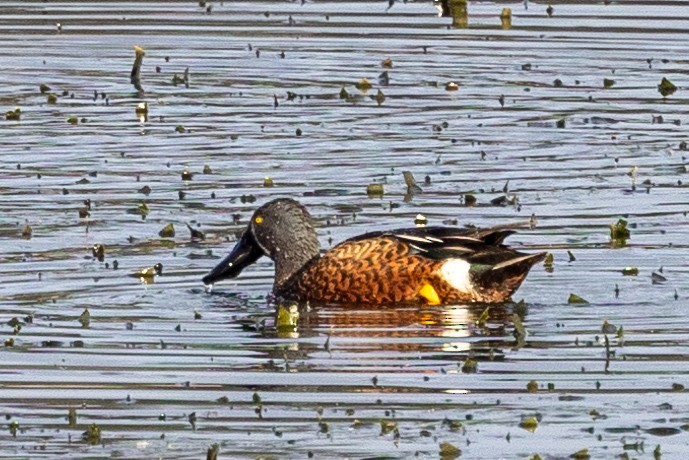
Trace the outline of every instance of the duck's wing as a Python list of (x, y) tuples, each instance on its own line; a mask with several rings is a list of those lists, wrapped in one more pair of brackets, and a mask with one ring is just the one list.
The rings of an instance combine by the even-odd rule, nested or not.
[(432, 259), (439, 260), (451, 258), (459, 258), (470, 261), (478, 256), (482, 260), (478, 263), (487, 263), (496, 256), (502, 255), (495, 263), (501, 262), (504, 258), (504, 252), (509, 249), (502, 245), (503, 241), (509, 236), (516, 232), (516, 228), (522, 228), (515, 225), (503, 225), (484, 229), (474, 228), (439, 227), (417, 227), (367, 233), (348, 240), (341, 244), (387, 237), (396, 239), (408, 246), (412, 252)]

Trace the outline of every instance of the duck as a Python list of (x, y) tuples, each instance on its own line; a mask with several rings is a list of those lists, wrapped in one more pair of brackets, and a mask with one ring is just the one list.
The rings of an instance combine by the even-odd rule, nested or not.
[(275, 267), (274, 283), (272, 293), (276, 300), (312, 305), (410, 306), (509, 302), (533, 266), (544, 259), (548, 253), (524, 254), (504, 245), (503, 241), (517, 230), (518, 225), (504, 225), (483, 229), (433, 226), (369, 232), (346, 240), (322, 253), (313, 220), (308, 209), (292, 198), (278, 198), (265, 203), (254, 212), (248, 225), (230, 253), (201, 280), (208, 287), (220, 281), (237, 277), (242, 271), (264, 255), (273, 260)]

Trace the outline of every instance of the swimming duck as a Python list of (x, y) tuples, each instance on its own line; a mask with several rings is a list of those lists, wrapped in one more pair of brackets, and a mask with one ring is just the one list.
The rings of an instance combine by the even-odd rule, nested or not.
[(463, 229), (451, 227), (420, 227), (367, 233), (344, 241), (322, 254), (311, 216), (305, 207), (293, 199), (280, 198), (270, 201), (256, 210), (247, 228), (228, 256), (202, 279), (205, 285), (238, 276), (243, 269), (265, 255), (275, 262), (274, 295), (279, 299), (316, 304), (398, 305), (431, 305), (476, 302), (488, 303), (508, 301), (525, 278), (532, 266), (545, 258), (546, 253), (526, 254), (518, 252), (502, 244), (505, 238), (515, 232), (513, 226), (502, 226), (485, 229)]

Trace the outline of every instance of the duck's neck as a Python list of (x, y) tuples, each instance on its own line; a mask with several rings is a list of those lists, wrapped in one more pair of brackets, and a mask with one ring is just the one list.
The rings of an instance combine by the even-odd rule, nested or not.
[(274, 291), (278, 292), (284, 287), (291, 277), (301, 270), (311, 260), (320, 256), (320, 245), (315, 230), (308, 224), (308, 228), (303, 231), (298, 231), (279, 237), (282, 241), (277, 244), (271, 256), (275, 264), (275, 278)]

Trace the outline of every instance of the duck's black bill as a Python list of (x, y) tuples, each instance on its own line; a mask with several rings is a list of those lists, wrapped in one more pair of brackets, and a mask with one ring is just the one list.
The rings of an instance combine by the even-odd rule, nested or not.
[(264, 254), (248, 230), (242, 236), (228, 256), (224, 259), (214, 268), (202, 280), (205, 285), (210, 285), (225, 279), (233, 278), (239, 275), (244, 268), (252, 264)]

